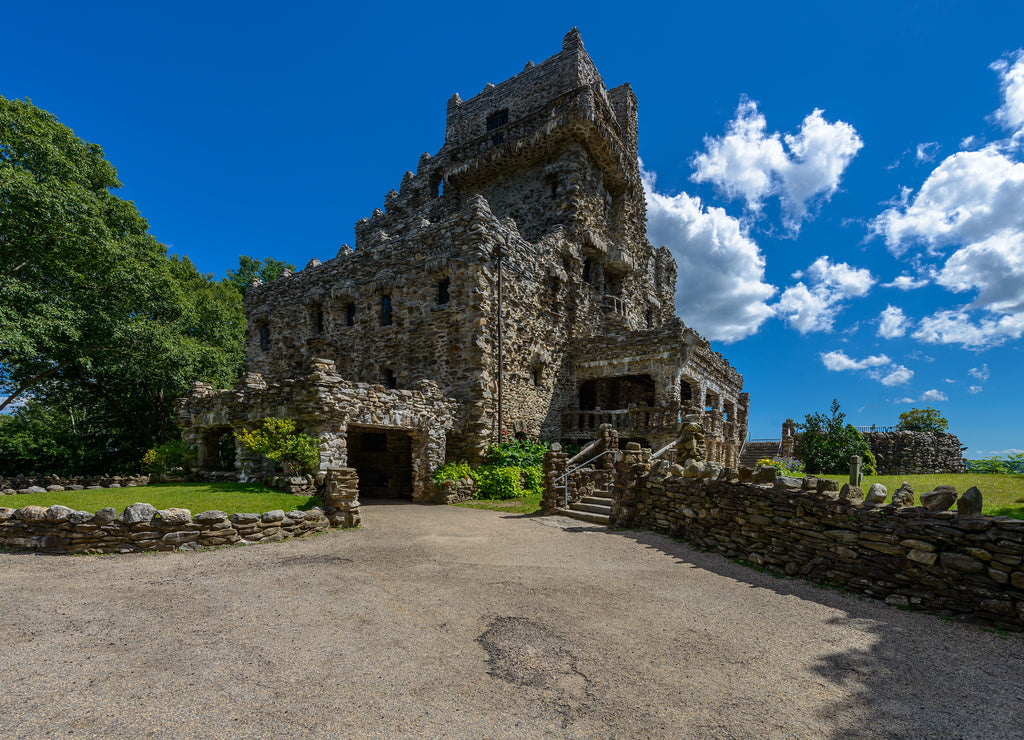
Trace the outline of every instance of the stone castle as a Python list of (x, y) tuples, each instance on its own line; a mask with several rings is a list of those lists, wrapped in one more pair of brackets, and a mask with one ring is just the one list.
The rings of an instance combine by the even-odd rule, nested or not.
[(677, 440), (685, 413), (702, 414), (709, 460), (734, 467), (747, 430), (748, 395), (742, 392), (742, 376), (674, 313), (677, 266), (667, 247), (654, 248), (647, 240), (645, 199), (639, 173), (637, 100), (628, 83), (607, 90), (575, 27), (565, 36), (560, 53), (466, 100), (454, 94), (447, 104), (445, 143), (434, 157), (425, 153), (372, 215), (355, 224), (355, 249), (344, 245), (336, 257), (263, 285), (256, 281), (246, 290), (247, 372), (236, 389), (219, 391), (199, 382), (178, 407), (184, 438), (198, 448), (199, 464), (210, 471), (233, 466), (243, 477), (259, 474), (261, 463), (240, 449), (231, 454), (228, 432), (258, 426), (266, 416), (288, 416), (321, 440), (321, 469), (354, 469), (361, 495), (394, 495), (434, 501), (430, 474), (447, 459), (480, 459), (489, 443), (514, 437), (579, 442), (592, 439), (601, 424), (612, 424), (621, 439), (659, 447)]

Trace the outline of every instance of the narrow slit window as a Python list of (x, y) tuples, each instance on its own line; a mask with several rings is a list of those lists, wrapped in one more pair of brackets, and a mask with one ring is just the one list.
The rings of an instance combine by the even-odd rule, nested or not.
[(262, 351), (268, 351), (270, 348), (270, 332), (269, 327), (265, 324), (261, 324), (259, 328), (259, 337), (260, 347)]
[(345, 312), (345, 320), (346, 326), (354, 326), (355, 322), (356, 312), (356, 305), (354, 302), (350, 302), (346, 305)]
[(321, 307), (315, 307), (314, 310), (313, 317), (314, 331), (316, 335), (321, 335), (324, 331), (324, 313)]
[(437, 305), (447, 305), (450, 300), (450, 278), (445, 278), (437, 283)]
[(389, 294), (381, 297), (381, 326), (389, 326), (393, 324), (392, 302), (392, 298)]
[(582, 275), (582, 279), (584, 283), (591, 284), (592, 282), (592, 263), (589, 257), (584, 260)]
[(389, 368), (385, 370), (384, 377), (384, 383), (385, 387), (389, 389), (393, 389), (397, 388), (397, 378), (395, 372)]

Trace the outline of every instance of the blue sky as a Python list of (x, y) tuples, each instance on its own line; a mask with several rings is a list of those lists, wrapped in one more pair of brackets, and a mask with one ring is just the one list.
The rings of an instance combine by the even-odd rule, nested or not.
[(826, 410), (835, 397), (854, 425), (892, 425), (911, 406), (939, 408), (973, 457), (1024, 449), (1024, 398), (1019, 387), (1024, 327), (1024, 56), (1024, 4), (1017, 2), (805, 2), (706, 4), (426, 4), (258, 3), (75, 3), (11, 4), (3, 11), (4, 42), (0, 47), (0, 95), (32, 100), (104, 150), (158, 239), (217, 276), (237, 264), (238, 254), (305, 262), (332, 257), (343, 243), (354, 243), (353, 222), (371, 213), (425, 151), (436, 152), (443, 145), (445, 101), (456, 91), (466, 98), (557, 52), (565, 31), (576, 25), (608, 86), (631, 82), (640, 104), (640, 152), (648, 188), (649, 234), (655, 245), (668, 244), (680, 264), (677, 310), (742, 372), (751, 398), (751, 436), (777, 437), (783, 419)]

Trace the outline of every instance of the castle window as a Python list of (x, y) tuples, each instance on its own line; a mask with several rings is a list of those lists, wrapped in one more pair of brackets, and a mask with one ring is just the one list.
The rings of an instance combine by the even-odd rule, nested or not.
[(645, 318), (646, 328), (649, 329), (653, 328), (653, 315), (651, 310), (647, 309), (645, 313)]
[(353, 302), (349, 302), (345, 308), (345, 320), (346, 326), (354, 326), (355, 322), (356, 312), (356, 304)]
[(389, 368), (384, 371), (384, 383), (385, 387), (389, 389), (393, 389), (397, 388), (397, 379), (395, 373), (392, 369)]
[(319, 335), (323, 333), (324, 329), (324, 312), (320, 306), (313, 306), (313, 326), (315, 334)]
[(584, 260), (582, 274), (582, 278), (583, 282), (588, 284), (592, 284), (592, 263), (589, 257)]
[(259, 327), (259, 337), (260, 347), (262, 351), (268, 351), (270, 348), (270, 332), (269, 327), (265, 324), (261, 324)]
[(444, 182), (442, 173), (437, 173), (432, 176), (431, 183), (431, 191), (434, 197), (439, 198), (444, 194)]
[(380, 320), (382, 326), (389, 326), (393, 324), (392, 307), (392, 301), (390, 295), (381, 296), (381, 307)]
[(450, 295), (449, 291), (450, 285), (450, 278), (445, 278), (437, 283), (437, 305), (445, 305), (449, 303), (450, 299)]
[(543, 375), (542, 368), (538, 366), (534, 366), (531, 371), (531, 376), (534, 387), (542, 387), (543, 383)]
[(498, 145), (504, 141), (504, 133), (496, 130), (508, 123), (509, 112), (506, 108), (493, 114), (486, 120), (486, 129), (488, 133), (495, 132), (492, 137), (492, 145)]
[(550, 189), (550, 196), (552, 200), (557, 200), (558, 196), (558, 181), (556, 176), (551, 175), (547, 178)]

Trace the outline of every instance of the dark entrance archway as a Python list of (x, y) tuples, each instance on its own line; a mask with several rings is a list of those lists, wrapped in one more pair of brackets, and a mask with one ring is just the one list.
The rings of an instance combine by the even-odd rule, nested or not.
[(412, 447), (410, 434), (407, 430), (354, 426), (348, 426), (347, 445), (348, 466), (355, 469), (358, 475), (360, 499), (379, 498), (411, 500), (413, 492), (412, 477)]

